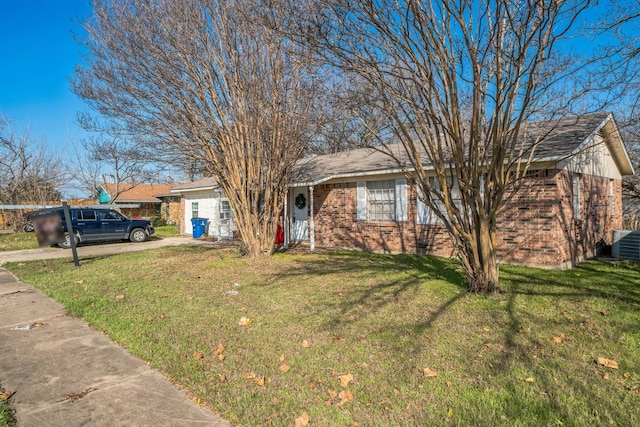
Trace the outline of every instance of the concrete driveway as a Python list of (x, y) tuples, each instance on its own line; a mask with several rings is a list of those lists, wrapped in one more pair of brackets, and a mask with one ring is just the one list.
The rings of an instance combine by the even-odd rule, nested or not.
[[(212, 242), (193, 239), (186, 237), (168, 237), (166, 238), (154, 238), (148, 241), (139, 243), (122, 242), (82, 245), (78, 247), (78, 256), (80, 257), (118, 254), (127, 252), (131, 252), (170, 246), (175, 246), (187, 244), (212, 245)], [(69, 249), (64, 249), (56, 247), (41, 247), (43, 248), (0, 252), (0, 265), (9, 262), (20, 262), (47, 259), (72, 258), (72, 251)]]

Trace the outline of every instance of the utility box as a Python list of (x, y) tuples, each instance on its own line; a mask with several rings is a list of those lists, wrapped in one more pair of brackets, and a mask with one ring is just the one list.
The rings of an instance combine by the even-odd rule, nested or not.
[(640, 260), (640, 231), (626, 230), (614, 230), (613, 234), (612, 257), (619, 258)]

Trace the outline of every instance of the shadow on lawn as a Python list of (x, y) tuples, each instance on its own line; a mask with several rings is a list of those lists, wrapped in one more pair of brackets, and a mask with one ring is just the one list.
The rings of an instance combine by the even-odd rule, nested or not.
[[(495, 375), (504, 375), (509, 373), (513, 365), (524, 367), (533, 375), (534, 380), (543, 391), (537, 399), (530, 399), (527, 403), (533, 411), (538, 406), (540, 414), (558, 416), (566, 421), (572, 418), (565, 396), (557, 392), (557, 376), (562, 376), (565, 390), (570, 390), (572, 395), (594, 404), (600, 400), (593, 383), (584, 381), (585, 373), (568, 372), (562, 364), (562, 358), (553, 358), (549, 361), (541, 360), (550, 351), (553, 355), (554, 345), (551, 336), (541, 340), (534, 334), (522, 333), (521, 328), (526, 324), (538, 325), (549, 320), (518, 308), (516, 299), (533, 299), (548, 297), (562, 297), (577, 301), (589, 298), (598, 298), (609, 303), (614, 302), (618, 307), (631, 311), (637, 310), (640, 303), (639, 293), (640, 285), (637, 281), (637, 267), (617, 268), (613, 271), (602, 264), (592, 263), (585, 263), (571, 271), (556, 272), (540, 275), (533, 269), (508, 271), (508, 279), (503, 281), (506, 289), (506, 303), (507, 325), (502, 342), (504, 350), (496, 361), (493, 368)], [(518, 381), (507, 382), (509, 390), (513, 396), (518, 395)], [(618, 325), (618, 331), (634, 332), (638, 327), (632, 322), (625, 327)], [(554, 321), (560, 330), (570, 330), (572, 324), (562, 321)], [(586, 285), (577, 280), (582, 276), (588, 276), (590, 285)], [(595, 312), (585, 311), (582, 315), (588, 320)], [(518, 417), (516, 404), (510, 417)], [(541, 302), (531, 302), (524, 305), (534, 307)], [(551, 419), (541, 420), (541, 423), (558, 421)], [(593, 362), (595, 368), (595, 356)]]
[[(603, 298), (609, 300), (614, 299), (619, 302), (636, 305), (640, 304), (640, 283), (637, 282), (639, 267), (632, 264), (624, 264), (615, 269), (606, 268), (606, 264), (588, 262), (568, 271), (549, 272), (543, 275), (536, 274), (536, 269), (520, 269), (508, 272), (508, 281), (511, 286), (510, 293), (543, 296), (551, 296), (585, 298), (590, 297)], [(589, 277), (589, 284), (579, 283), (583, 277)], [(518, 285), (526, 282), (526, 286)]]
[[(351, 273), (356, 281), (364, 284), (370, 279), (375, 281), (370, 285), (361, 285), (338, 287), (340, 298), (321, 298), (313, 303), (315, 314), (323, 319), (321, 329), (332, 334), (345, 325), (358, 323), (368, 316), (389, 315), (385, 310), (392, 309), (395, 304), (402, 311), (402, 303), (408, 303), (421, 286), (430, 286), (434, 297), (414, 321), (379, 325), (374, 333), (382, 335), (391, 334), (399, 336), (416, 336), (424, 333), (459, 300), (467, 296), (465, 277), (459, 264), (454, 260), (428, 256), (402, 255), (382, 255), (365, 252), (356, 252), (345, 251), (330, 254), (326, 259), (315, 258), (311, 261), (301, 257), (298, 268), (279, 273), (280, 279), (294, 283), (297, 279), (312, 276), (342, 277)], [(416, 353), (423, 350), (416, 340), (410, 349), (404, 343), (392, 339), (392, 345), (398, 344), (396, 351)], [(438, 280), (447, 284), (436, 283)]]

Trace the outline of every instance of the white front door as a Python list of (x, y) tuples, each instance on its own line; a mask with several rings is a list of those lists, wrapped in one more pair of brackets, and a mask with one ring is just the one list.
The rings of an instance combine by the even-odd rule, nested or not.
[(291, 241), (303, 241), (308, 239), (308, 196), (306, 187), (296, 187), (291, 192)]

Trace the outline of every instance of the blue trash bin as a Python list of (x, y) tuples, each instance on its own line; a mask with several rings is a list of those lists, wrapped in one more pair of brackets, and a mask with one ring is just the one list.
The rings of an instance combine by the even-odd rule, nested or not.
[(206, 229), (206, 225), (208, 221), (208, 218), (193, 218), (191, 219), (192, 227), (192, 235), (194, 239), (197, 239), (201, 237), (205, 234)]

